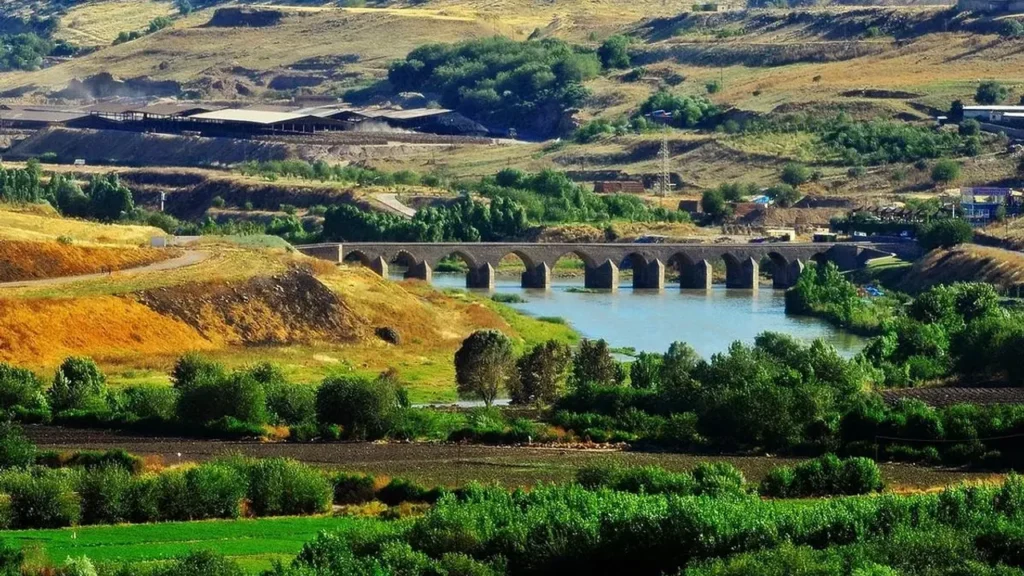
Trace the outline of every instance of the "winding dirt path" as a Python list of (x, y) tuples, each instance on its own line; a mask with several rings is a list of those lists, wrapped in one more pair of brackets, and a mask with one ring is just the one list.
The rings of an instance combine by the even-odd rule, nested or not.
[[(177, 257), (137, 267), (114, 271), (120, 276), (160, 271), (172, 270), (197, 264), (207, 259), (211, 255), (205, 252), (190, 250)], [(105, 278), (112, 273), (101, 272), (82, 275), (68, 276), (8, 282), (0, 283), (0, 289), (11, 288), (50, 286), (66, 284), (84, 280)]]

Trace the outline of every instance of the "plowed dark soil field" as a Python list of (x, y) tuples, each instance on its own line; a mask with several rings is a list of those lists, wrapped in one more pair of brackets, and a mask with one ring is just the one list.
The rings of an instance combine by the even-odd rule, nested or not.
[[(472, 481), (513, 486), (570, 480), (581, 466), (604, 461), (616, 461), (633, 466), (656, 465), (676, 471), (689, 470), (701, 461), (727, 461), (741, 469), (749, 481), (758, 481), (773, 467), (798, 462), (794, 459), (753, 456), (715, 456), (663, 453), (442, 444), (432, 443), (272, 443), (253, 441), (224, 441), (126, 435), (111, 432), (42, 426), (28, 426), (25, 433), (42, 449), (105, 449), (122, 448), (136, 454), (159, 456), (167, 466), (180, 462), (206, 460), (228, 454), (239, 453), (256, 457), (288, 457), (312, 464), (358, 472), (405, 477), (427, 484), (459, 485)], [(924, 489), (970, 480), (988, 479), (990, 474), (885, 463), (883, 472), (886, 484), (895, 489)]]

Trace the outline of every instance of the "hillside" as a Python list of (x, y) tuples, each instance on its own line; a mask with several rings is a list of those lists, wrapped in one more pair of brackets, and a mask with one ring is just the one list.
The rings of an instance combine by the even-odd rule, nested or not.
[(992, 283), (1002, 292), (1016, 296), (1024, 283), (1024, 256), (1018, 252), (975, 245), (963, 245), (947, 250), (934, 250), (913, 265), (903, 278), (899, 288), (909, 292), (917, 292), (938, 284), (944, 284), (961, 281), (974, 281)]
[[(570, 328), (527, 318), (487, 299), (437, 292), (424, 283), (386, 281), (363, 267), (334, 266), (281, 248), (262, 247), (257, 237), (208, 239), (187, 248), (204, 254), (204, 258), (189, 266), (156, 272), (120, 273), (53, 286), (43, 285), (0, 289), (0, 361), (16, 363), (47, 373), (65, 357), (72, 354), (94, 356), (116, 383), (166, 381), (166, 374), (177, 357), (189, 350), (202, 350), (233, 366), (274, 359), (295, 379), (314, 381), (336, 371), (375, 373), (394, 367), (417, 401), (447, 400), (454, 396), (452, 354), (472, 330), (497, 327), (525, 344), (549, 338), (575, 339)], [(121, 227), (78, 223), (84, 237), (99, 234), (93, 227), (117, 234)], [(398, 344), (384, 341), (377, 332), (386, 327), (398, 335)]]
[(171, 257), (175, 252), (143, 248), (124, 247), (114, 248), (108, 247), (78, 246), (64, 242), (42, 242), (2, 241), (0, 245), (0, 282), (6, 282), (80, 275), (121, 270), (150, 264)]

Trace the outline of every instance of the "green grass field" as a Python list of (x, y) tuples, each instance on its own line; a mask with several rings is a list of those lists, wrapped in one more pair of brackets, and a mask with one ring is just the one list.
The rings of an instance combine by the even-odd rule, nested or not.
[(324, 530), (345, 530), (373, 520), (323, 516), (319, 517), (289, 517), (246, 520), (183, 522), (110, 526), (96, 526), (43, 530), (0, 531), (0, 540), (21, 546), (31, 559), (47, 559), (58, 565), (69, 557), (87, 556), (97, 563), (148, 563), (165, 561), (194, 550), (212, 550), (233, 558), (254, 574), (271, 567), (273, 560), (290, 561), (303, 545)]

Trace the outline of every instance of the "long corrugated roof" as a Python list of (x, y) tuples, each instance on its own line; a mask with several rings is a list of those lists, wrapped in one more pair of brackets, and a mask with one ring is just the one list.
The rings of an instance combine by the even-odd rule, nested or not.
[(27, 107), (23, 108), (15, 107), (5, 107), (4, 111), (0, 111), (0, 122), (7, 121), (58, 123), (66, 122), (88, 116), (87, 112), (78, 112), (67, 110), (45, 109)]
[(987, 106), (964, 106), (963, 111), (992, 111), (1015, 112), (1024, 112), (1024, 105), (991, 105)]
[(172, 116), (179, 115), (186, 112), (197, 110), (201, 112), (208, 112), (220, 110), (226, 108), (225, 106), (215, 106), (186, 102), (158, 102), (141, 107), (132, 109), (132, 112), (161, 116)]
[(403, 110), (387, 109), (369, 110), (371, 109), (355, 110), (355, 112), (361, 115), (372, 118), (382, 118), (396, 120), (420, 118), (450, 113), (452, 110), (437, 108), (418, 108)]
[(255, 110), (225, 109), (192, 115), (190, 118), (199, 120), (222, 121), (267, 125), (293, 121), (310, 116), (293, 112), (282, 112)]

